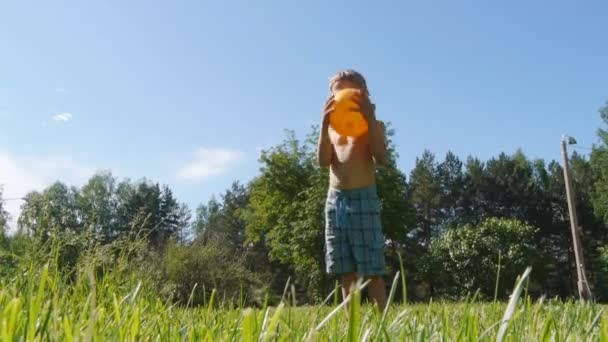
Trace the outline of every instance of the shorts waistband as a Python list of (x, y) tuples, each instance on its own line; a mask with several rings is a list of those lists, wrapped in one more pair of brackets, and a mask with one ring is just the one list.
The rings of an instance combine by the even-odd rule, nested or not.
[(349, 189), (339, 189), (330, 187), (328, 191), (330, 195), (341, 197), (360, 197), (377, 196), (377, 189), (376, 184), (361, 188)]

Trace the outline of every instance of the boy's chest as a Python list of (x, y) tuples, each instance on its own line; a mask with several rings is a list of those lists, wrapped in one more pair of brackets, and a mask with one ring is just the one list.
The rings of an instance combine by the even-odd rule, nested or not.
[(346, 161), (353, 158), (359, 157), (363, 154), (367, 153), (368, 149), (368, 138), (367, 133), (359, 137), (352, 137), (344, 136), (340, 135), (332, 129), (330, 127), (329, 132), (330, 140), (333, 146), (338, 159), (342, 162)]

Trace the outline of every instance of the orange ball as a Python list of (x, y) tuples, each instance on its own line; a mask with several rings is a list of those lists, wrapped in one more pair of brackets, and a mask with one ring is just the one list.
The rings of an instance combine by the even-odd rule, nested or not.
[(329, 122), (333, 129), (339, 134), (345, 136), (357, 137), (367, 132), (368, 128), (368, 124), (361, 112), (357, 103), (352, 100), (353, 96), (359, 92), (356, 89), (349, 88), (338, 91), (334, 96), (334, 110), (330, 115)]

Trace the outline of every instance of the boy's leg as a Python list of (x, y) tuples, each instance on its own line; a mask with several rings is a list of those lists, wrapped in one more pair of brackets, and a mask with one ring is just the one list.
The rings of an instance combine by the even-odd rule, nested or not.
[(352, 206), (359, 209), (356, 213), (351, 214), (351, 223), (353, 227), (353, 237), (354, 243), (352, 247), (354, 258), (356, 261), (358, 271), (371, 281), (368, 287), (368, 295), (378, 307), (379, 310), (383, 310), (386, 306), (387, 301), (385, 284), (383, 276), (385, 267), (384, 245), (385, 243), (381, 219), (381, 208), (379, 199), (377, 195), (375, 187), (370, 187), (360, 194)]
[(382, 311), (385, 309), (387, 302), (385, 282), (383, 276), (373, 276), (369, 285), (368, 291), (369, 295), (377, 306), (380, 311)]
[[(355, 286), (357, 279), (358, 278), (356, 273), (346, 273), (341, 276), (341, 285), (343, 297), (343, 301), (347, 299), (349, 295), (351, 290)], [(345, 313), (347, 318), (349, 317), (349, 306), (348, 304), (344, 306)]]
[(356, 273), (346, 273), (341, 276), (341, 284), (342, 288), (343, 300), (345, 300), (348, 296), (349, 295), (351, 290), (355, 284), (357, 280), (357, 276)]

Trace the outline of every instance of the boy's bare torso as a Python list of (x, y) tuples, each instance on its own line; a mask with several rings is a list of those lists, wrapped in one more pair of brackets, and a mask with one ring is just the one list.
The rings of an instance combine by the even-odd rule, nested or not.
[(367, 133), (357, 138), (351, 137), (341, 136), (334, 130), (328, 126), (330, 140), (332, 145), (332, 155), (330, 167), (330, 187), (344, 190), (362, 188), (375, 184), (375, 164), (370, 150), (369, 137)]

